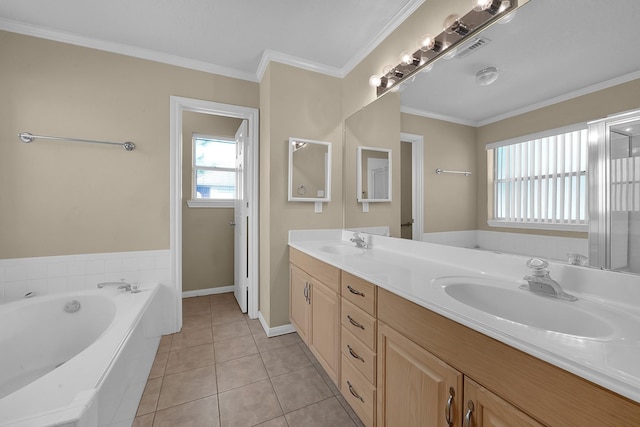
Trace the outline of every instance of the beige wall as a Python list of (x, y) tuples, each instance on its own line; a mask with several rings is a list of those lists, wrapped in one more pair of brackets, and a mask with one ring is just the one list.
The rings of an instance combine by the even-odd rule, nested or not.
[[(425, 233), (436, 232), (468, 230), (476, 228), (476, 192), (479, 175), (476, 165), (476, 128), (464, 125), (409, 114), (400, 113), (402, 132), (421, 135), (424, 137), (424, 224), (423, 229)], [(449, 174), (437, 175), (434, 171), (438, 168), (449, 170), (470, 170), (473, 174), (468, 176)]]
[[(345, 227), (389, 226), (391, 235), (400, 238), (400, 131), (400, 119), (399, 115), (400, 101), (397, 93), (389, 93), (348, 118), (345, 123), (345, 161), (344, 165), (345, 217)], [(391, 165), (392, 173), (392, 202), (379, 202), (369, 203), (369, 213), (362, 212), (362, 203), (357, 202), (356, 176), (357, 162), (357, 146), (388, 148), (392, 150), (392, 161)]]
[[(342, 88), (340, 79), (272, 62), (269, 66), (260, 84), (261, 135), (260, 148), (260, 291), (260, 311), (271, 327), (289, 324), (288, 311), (289, 290), (288, 285), (288, 229), (338, 228), (342, 227), (342, 113), (341, 108)], [(332, 179), (331, 202), (323, 204), (323, 213), (315, 215), (313, 203), (287, 202), (288, 140), (291, 136), (306, 139), (332, 142)]]
[[(175, 95), (253, 107), (258, 107), (259, 88), (257, 84), (153, 62), (6, 32), (0, 32), (0, 51), (4, 54), (0, 66), (0, 186), (0, 258), (8, 258), (163, 249), (169, 248), (169, 96)], [(132, 153), (111, 146), (40, 140), (28, 144), (18, 143), (17, 132), (101, 140), (132, 141), (138, 146)]]
[(194, 133), (213, 136), (233, 138), (242, 121), (241, 119), (191, 112), (183, 112), (183, 155), (182, 226), (183, 237), (182, 264), (182, 283), (183, 291), (191, 291), (233, 285), (234, 281), (234, 228), (230, 226), (234, 216), (234, 208), (189, 208), (185, 202), (191, 199), (193, 175), (192, 170), (192, 137)]
[[(488, 185), (486, 144), (545, 130), (597, 119), (620, 112), (640, 108), (640, 79), (566, 101), (497, 122), (478, 128), (476, 149), (478, 178), (476, 191), (477, 195), (477, 229), (496, 230), (487, 226), (488, 215), (487, 196)], [(587, 238), (587, 233), (556, 232), (540, 230), (526, 230), (501, 228), (496, 231), (508, 232), (538, 234), (558, 235)]]
[[(400, 173), (401, 187), (401, 224), (411, 221), (413, 216), (412, 207), (412, 175), (413, 171), (412, 158), (412, 144), (408, 142), (401, 142), (401, 169)], [(401, 226), (401, 237), (407, 239), (412, 239), (412, 234), (413, 228), (408, 226)]]

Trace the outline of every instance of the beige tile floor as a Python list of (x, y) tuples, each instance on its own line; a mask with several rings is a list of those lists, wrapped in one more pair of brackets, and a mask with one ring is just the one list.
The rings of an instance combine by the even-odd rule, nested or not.
[(313, 356), (295, 333), (268, 339), (258, 320), (251, 320), (240, 311), (232, 293), (183, 299), (183, 328), (181, 332), (163, 337), (144, 391), (133, 427), (196, 426), (332, 427), (356, 427), (362, 424)]

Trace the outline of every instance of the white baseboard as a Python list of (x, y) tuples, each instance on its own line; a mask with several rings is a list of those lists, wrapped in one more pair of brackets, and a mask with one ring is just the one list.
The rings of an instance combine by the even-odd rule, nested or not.
[(287, 334), (291, 333), (296, 332), (295, 327), (291, 324), (284, 325), (272, 328), (270, 328), (263, 316), (259, 310), (258, 317), (263, 328), (265, 332), (268, 337), (273, 337)]
[(189, 291), (182, 291), (182, 298), (211, 295), (225, 293), (234, 292), (234, 285), (230, 285), (226, 286), (211, 288), (204, 289)]

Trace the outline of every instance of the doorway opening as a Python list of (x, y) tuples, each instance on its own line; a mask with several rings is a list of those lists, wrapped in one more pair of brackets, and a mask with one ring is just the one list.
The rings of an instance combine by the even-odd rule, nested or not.
[[(176, 292), (176, 330), (180, 330), (182, 325), (182, 232), (183, 144), (188, 142), (183, 141), (183, 113), (190, 112), (241, 119), (243, 124), (236, 134), (236, 139), (241, 137), (241, 148), (237, 154), (238, 181), (236, 185), (240, 185), (240, 200), (236, 199), (234, 207), (234, 238), (237, 253), (243, 253), (247, 256), (234, 257), (234, 271), (243, 271), (241, 277), (234, 277), (234, 292), (242, 309), (247, 312), (250, 318), (257, 318), (258, 311), (258, 176), (259, 148), (258, 144), (259, 118), (257, 109), (194, 99), (172, 96), (170, 100), (170, 248), (171, 281)], [(238, 263), (242, 263), (244, 268), (238, 268)]]
[(424, 137), (420, 135), (405, 133), (401, 133), (400, 137), (401, 143), (401, 237), (403, 238), (422, 241), (424, 222), (424, 152)]

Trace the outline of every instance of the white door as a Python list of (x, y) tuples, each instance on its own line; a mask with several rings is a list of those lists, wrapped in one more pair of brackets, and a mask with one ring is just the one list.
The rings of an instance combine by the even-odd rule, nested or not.
[(243, 120), (235, 135), (236, 147), (236, 191), (234, 215), (234, 223), (235, 227), (234, 234), (234, 293), (242, 312), (247, 313), (248, 283), (248, 247), (247, 234), (248, 226), (247, 222), (248, 204), (244, 166), (245, 160), (245, 147), (247, 135), (247, 120)]

